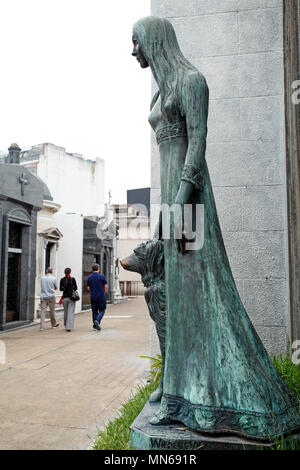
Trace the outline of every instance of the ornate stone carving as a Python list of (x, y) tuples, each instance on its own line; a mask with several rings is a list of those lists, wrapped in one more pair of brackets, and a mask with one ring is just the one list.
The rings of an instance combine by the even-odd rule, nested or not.
[(187, 135), (187, 131), (185, 122), (179, 122), (174, 124), (164, 127), (160, 129), (156, 132), (156, 136), (157, 144), (161, 143), (161, 142), (170, 138), (173, 138)]
[(187, 181), (193, 184), (196, 190), (201, 191), (203, 191), (204, 187), (203, 177), (202, 176), (201, 171), (197, 168), (191, 165), (186, 164), (183, 169), (181, 181)]

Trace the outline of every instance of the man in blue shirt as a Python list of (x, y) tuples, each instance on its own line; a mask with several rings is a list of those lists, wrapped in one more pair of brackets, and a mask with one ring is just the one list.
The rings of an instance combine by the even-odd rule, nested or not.
[(98, 264), (94, 264), (92, 267), (93, 273), (88, 277), (87, 282), (87, 288), (90, 293), (90, 297), (91, 305), (93, 316), (93, 327), (97, 330), (101, 330), (100, 324), (105, 312), (106, 306), (106, 293), (108, 289), (108, 284), (105, 276), (100, 273), (100, 268)]

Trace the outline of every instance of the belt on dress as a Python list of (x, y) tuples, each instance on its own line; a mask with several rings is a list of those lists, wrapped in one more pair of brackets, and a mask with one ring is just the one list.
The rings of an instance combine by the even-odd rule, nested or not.
[(170, 138), (181, 137), (187, 136), (187, 130), (185, 122), (179, 122), (181, 123), (177, 123), (170, 125), (166, 126), (160, 129), (156, 132), (156, 136), (157, 144), (161, 142)]

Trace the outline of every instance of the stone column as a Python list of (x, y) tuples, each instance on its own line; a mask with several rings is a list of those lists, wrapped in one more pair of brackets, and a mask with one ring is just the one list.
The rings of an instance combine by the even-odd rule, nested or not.
[(289, 271), (290, 293), (290, 320), (291, 326), (290, 330), (291, 342), (300, 339), (300, 98), (300, 93), (296, 93), (296, 87), (299, 91), (300, 69), (300, 39), (299, 35), (300, 7), (300, 0), (287, 0), (283, 2), (284, 22), (284, 53), (285, 75), (285, 108), (286, 130), (286, 156), (287, 198), (288, 226), (289, 250)]
[(57, 254), (59, 247), (59, 242), (57, 241), (54, 246), (53, 250), (52, 257), (51, 261), (53, 270), (53, 275), (57, 278), (58, 275), (57, 270)]
[(41, 278), (45, 273), (45, 252), (48, 242), (48, 240), (44, 237), (40, 235), (39, 234), (38, 243), (38, 275), (37, 296), (39, 296), (40, 292), (40, 284)]
[(33, 231), (31, 225), (22, 225), (22, 244), (21, 265), (20, 269), (19, 304), (19, 321), (33, 320), (34, 316), (34, 290), (31, 286), (34, 284), (35, 276), (35, 255), (34, 258), (34, 263), (33, 265), (32, 246), (32, 235)]
[(2, 290), (1, 307), (3, 314), (2, 320), (2, 324), (5, 324), (6, 320), (6, 310), (7, 288), (7, 279), (8, 257), (9, 234), (9, 222), (6, 214), (3, 218), (3, 230), (2, 235), (3, 233), (2, 252), (2, 264), (1, 269), (2, 281), (2, 285), (0, 286)]

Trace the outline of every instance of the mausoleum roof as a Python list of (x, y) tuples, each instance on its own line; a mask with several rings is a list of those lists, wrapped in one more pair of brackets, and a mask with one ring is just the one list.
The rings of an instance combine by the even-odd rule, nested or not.
[(12, 143), (9, 148), (10, 149), (16, 149), (21, 150), (18, 144), (16, 143)]
[(36, 178), (42, 183), (43, 187), (43, 200), (46, 200), (53, 201), (53, 198), (47, 185), (40, 177), (35, 175)]

